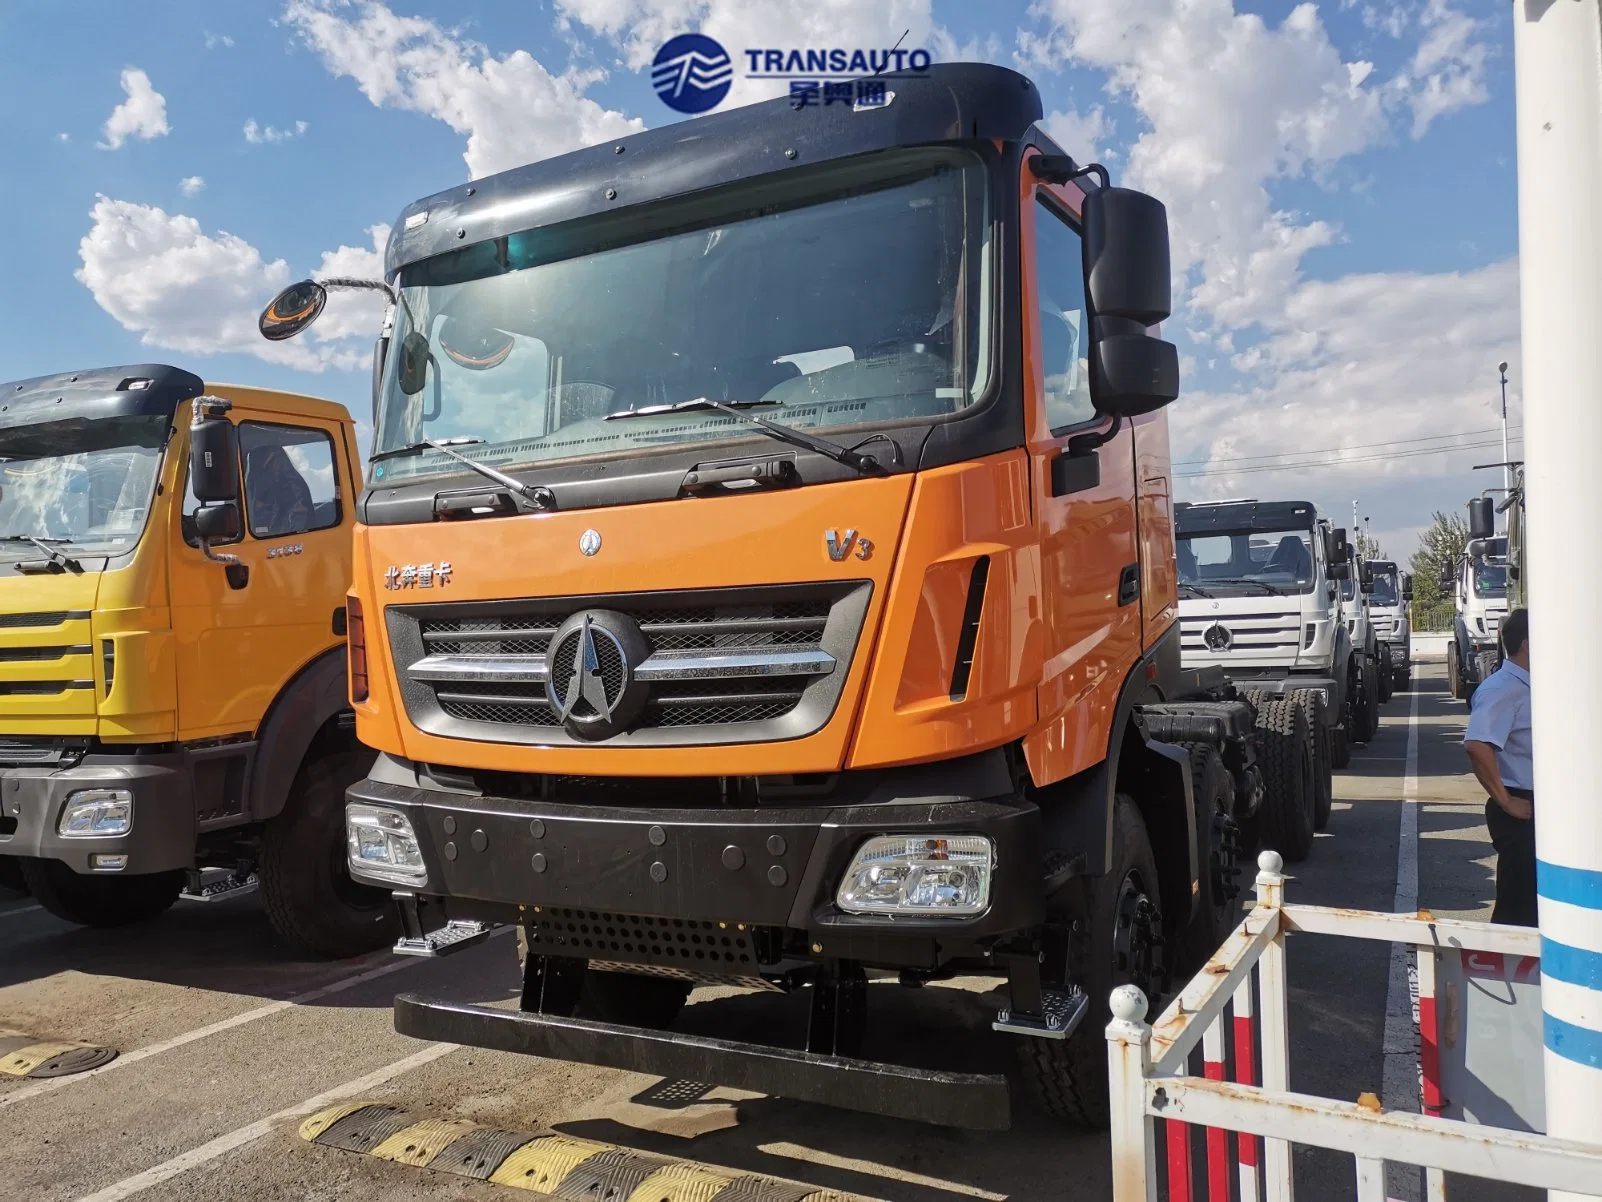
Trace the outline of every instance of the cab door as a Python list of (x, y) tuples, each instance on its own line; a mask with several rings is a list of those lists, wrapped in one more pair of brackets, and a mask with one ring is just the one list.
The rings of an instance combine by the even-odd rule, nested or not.
[(242, 572), (205, 559), (194, 537), (191, 520), (197, 504), (187, 485), (171, 563), (174, 626), (178, 644), (179, 726), (183, 740), (254, 732), (282, 686), (314, 657), (342, 641), (335, 629), (348, 584), (351, 549), (346, 511), (352, 485), (341, 425), (335, 421), (273, 412), (236, 403), (231, 415), (239, 428), (242, 535), (235, 543), (213, 549), (238, 557)]
[(1024, 160), (1020, 218), (1025, 396), (1033, 495), (1041, 553), (1043, 604), (1048, 640), (1038, 698), (1042, 726), (1025, 747), (1041, 784), (1060, 779), (1104, 759), (1112, 715), (1123, 681), (1140, 654), (1142, 638), (1141, 566), (1137, 543), (1134, 427), (1126, 421), (1115, 436), (1087, 456), (1069, 455), (1071, 439), (1106, 429), (1108, 421), (1095, 414), (1089, 391), (1081, 242), (1076, 220), (1081, 193), (1076, 187), (1039, 184)]

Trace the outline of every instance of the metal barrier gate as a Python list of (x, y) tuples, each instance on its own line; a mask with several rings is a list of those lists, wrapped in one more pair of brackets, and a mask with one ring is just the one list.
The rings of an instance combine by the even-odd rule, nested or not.
[[(1394, 914), (1284, 904), (1283, 862), (1276, 853), (1260, 855), (1256, 904), (1240, 926), (1152, 1026), (1145, 1023), (1148, 1001), (1138, 988), (1124, 985), (1112, 993), (1109, 1051), (1114, 1202), (1187, 1202), (1204, 1197), (1210, 1202), (1292, 1202), (1292, 1144), (1343, 1151), (1355, 1157), (1358, 1202), (1386, 1202), (1386, 1163), (1423, 1167), (1428, 1202), (1445, 1202), (1446, 1172), (1602, 1197), (1602, 1147), (1441, 1117), (1437, 957), (1472, 952), (1539, 958), (1540, 936), (1534, 929)], [(1414, 946), (1417, 956), (1422, 1113), (1385, 1111), (1372, 1093), (1350, 1103), (1289, 1092), (1289, 995), (1284, 938), (1293, 933), (1325, 934)], [(1192, 1159), (1197, 1142), (1205, 1145), (1205, 1177), (1198, 1182)], [(1190, 1069), (1198, 1044), (1204, 1068), (1199, 1078)], [(1159, 1169), (1159, 1122), (1166, 1163)], [(1204, 1141), (1193, 1138), (1194, 1128), (1205, 1128)]]

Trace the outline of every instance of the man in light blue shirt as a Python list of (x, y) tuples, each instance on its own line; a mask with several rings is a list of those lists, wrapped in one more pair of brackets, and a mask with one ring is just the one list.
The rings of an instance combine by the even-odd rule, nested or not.
[(1502, 666), (1476, 689), (1463, 745), (1475, 775), (1487, 791), (1486, 822), (1498, 855), (1493, 923), (1537, 927), (1536, 862), (1533, 815), (1533, 779), (1527, 610), (1519, 609), (1509, 614), (1500, 627), (1505, 656)]

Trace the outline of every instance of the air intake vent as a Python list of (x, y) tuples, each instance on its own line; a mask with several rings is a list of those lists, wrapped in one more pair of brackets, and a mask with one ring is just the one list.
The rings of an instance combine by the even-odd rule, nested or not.
[(982, 555), (973, 565), (957, 648), (949, 695), (952, 701), (962, 701), (967, 694), (987, 584), (990, 559)]

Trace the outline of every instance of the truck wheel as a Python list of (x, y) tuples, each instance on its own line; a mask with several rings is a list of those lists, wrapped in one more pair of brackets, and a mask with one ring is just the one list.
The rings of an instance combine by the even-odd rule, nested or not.
[(348, 787), (362, 779), (373, 762), (371, 752), (335, 754), (302, 766), (283, 811), (265, 825), (259, 871), (264, 902), (270, 922), (295, 955), (311, 958), (345, 958), (393, 944), (399, 933), (398, 916), (388, 891), (355, 883), (346, 867), (345, 794)]
[(1293, 696), (1300, 700), (1306, 715), (1313, 744), (1314, 790), (1313, 822), (1315, 831), (1321, 831), (1327, 828), (1331, 816), (1333, 796), (1331, 731), (1325, 722), (1325, 704), (1321, 694), (1311, 690), (1298, 690)]
[(1290, 698), (1275, 698), (1259, 710), (1258, 725), (1267, 790), (1261, 816), (1261, 839), (1263, 847), (1279, 852), (1287, 862), (1305, 861), (1313, 846), (1315, 792), (1312, 747), (1304, 709)]
[(1022, 1069), (1046, 1111), (1055, 1117), (1085, 1129), (1104, 1130), (1110, 1121), (1105, 1028), (1110, 1019), (1108, 1000), (1114, 987), (1130, 982), (1143, 990), (1156, 1008), (1162, 976), (1160, 915), (1156, 907), (1157, 877), (1155, 861), (1142, 817), (1131, 798), (1121, 794), (1116, 798), (1111, 860), (1108, 873), (1086, 882), (1089, 919), (1070, 976), (1089, 996), (1089, 1012), (1072, 1035), (1063, 1041), (1020, 1035), (1018, 1045)]
[[(667, 1028), (686, 1003), (693, 987), (690, 981), (647, 975), (586, 969), (574, 1016), (598, 1021), (657, 1030)], [(528, 954), (527, 930), (519, 926), (517, 933), (519, 967), (521, 972)]]
[(59, 918), (78, 925), (101, 928), (113, 928), (151, 920), (168, 910), (175, 902), (185, 880), (182, 870), (124, 877), (78, 874), (61, 862), (28, 857), (19, 859), (21, 874), (28, 890), (46, 911)]
[(1447, 675), (1450, 692), (1453, 698), (1462, 701), (1467, 701), (1469, 697), (1463, 675), (1458, 648), (1455, 641), (1448, 644), (1447, 655)]
[(1381, 702), (1379, 681), (1380, 673), (1377, 666), (1371, 666), (1366, 671), (1365, 675), (1368, 703), (1366, 712), (1367, 724), (1367, 742), (1372, 742), (1379, 732), (1381, 724), (1380, 706)]
[(1329, 729), (1331, 767), (1335, 770), (1344, 770), (1350, 765), (1351, 757), (1350, 739), (1346, 728), (1342, 723)]
[[(1378, 690), (1378, 699), (1381, 704), (1388, 703), (1393, 696), (1394, 688), (1394, 675), (1388, 666), (1379, 666), (1376, 670), (1376, 674)], [(1384, 665), (1387, 661), (1382, 660)]]
[(1410, 686), (1411, 675), (1410, 669), (1396, 669), (1393, 674), (1393, 687), (1394, 691), (1407, 691)]
[(1198, 831), (1201, 842), (1201, 868), (1196, 911), (1181, 948), (1176, 969), (1184, 976), (1198, 971), (1227, 938), (1235, 926), (1239, 845), (1238, 831), (1232, 815), (1234, 804), (1234, 782), (1217, 749), (1208, 744), (1185, 744), (1189, 754)]

